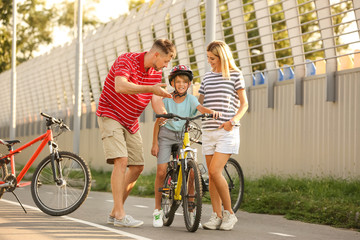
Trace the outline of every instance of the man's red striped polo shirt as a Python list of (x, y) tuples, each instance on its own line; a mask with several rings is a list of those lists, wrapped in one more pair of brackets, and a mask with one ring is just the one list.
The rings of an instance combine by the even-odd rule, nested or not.
[(162, 71), (155, 71), (152, 67), (145, 73), (144, 62), (144, 58), (146, 51), (142, 53), (125, 53), (118, 57), (112, 66), (106, 78), (102, 92), (99, 101), (98, 108), (96, 114), (98, 116), (103, 116), (111, 118), (117, 121), (127, 129), (131, 133), (136, 133), (139, 129), (139, 124), (138, 119), (151, 99), (153, 94), (151, 93), (129, 94), (115, 93), (115, 77), (120, 76), (125, 77), (130, 82), (140, 85), (154, 85), (161, 82), (162, 75)]

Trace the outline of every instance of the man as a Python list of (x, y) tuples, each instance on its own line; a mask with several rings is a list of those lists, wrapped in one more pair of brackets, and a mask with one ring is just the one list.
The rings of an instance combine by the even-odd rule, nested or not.
[(113, 208), (108, 218), (107, 222), (115, 226), (136, 227), (143, 225), (143, 221), (136, 220), (130, 216), (125, 214), (124, 203), (129, 193), (135, 184), (144, 167), (144, 158), (141, 135), (140, 136), (138, 119), (151, 99), (153, 109), (157, 113), (165, 113), (166, 111), (162, 103), (162, 97), (171, 98), (171, 94), (162, 88), (167, 85), (161, 83), (162, 73), (162, 69), (167, 66), (171, 59), (176, 56), (176, 51), (175, 47), (171, 41), (166, 39), (160, 39), (154, 42), (152, 47), (148, 52), (138, 53), (126, 53), (117, 58), (110, 70), (105, 81), (103, 90), (100, 97), (97, 112), (99, 126), (102, 137), (104, 151), (108, 164), (114, 164), (111, 179), (111, 185), (114, 203)]

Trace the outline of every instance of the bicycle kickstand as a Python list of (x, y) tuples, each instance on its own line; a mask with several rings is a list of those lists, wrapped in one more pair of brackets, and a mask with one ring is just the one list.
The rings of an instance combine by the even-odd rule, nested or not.
[(19, 199), (16, 194), (12, 191), (12, 192), (17, 200), (24, 211), (26, 213), (27, 213), (26, 209), (25, 209)]

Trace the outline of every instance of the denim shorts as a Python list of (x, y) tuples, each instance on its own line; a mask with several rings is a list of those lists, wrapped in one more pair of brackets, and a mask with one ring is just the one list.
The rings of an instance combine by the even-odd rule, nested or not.
[(232, 131), (226, 131), (224, 128), (212, 130), (202, 130), (202, 151), (204, 155), (213, 155), (215, 152), (227, 154), (238, 154), (239, 150), (240, 142), (240, 134), (239, 127), (233, 127)]

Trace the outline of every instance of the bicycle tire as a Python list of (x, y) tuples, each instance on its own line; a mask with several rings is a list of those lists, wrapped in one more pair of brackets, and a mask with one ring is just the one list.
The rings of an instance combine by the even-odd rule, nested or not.
[(61, 180), (63, 181), (61, 185), (58, 184), (54, 181), (50, 155), (41, 161), (34, 172), (31, 184), (31, 193), (34, 201), (38, 208), (48, 215), (57, 216), (66, 215), (75, 211), (86, 199), (91, 187), (91, 174), (87, 163), (79, 156), (70, 152), (60, 151), (62, 152), (58, 152), (59, 158), (55, 159), (57, 176), (61, 173)]
[[(192, 159), (187, 161), (187, 168), (185, 172), (185, 177), (186, 183), (183, 189), (187, 192), (182, 192), (183, 202), (183, 208), (184, 220), (186, 227), (189, 232), (194, 232), (198, 229), (200, 222), (201, 218), (202, 206), (202, 189), (200, 171), (196, 162)], [(192, 189), (194, 191), (192, 194)]]
[[(6, 176), (8, 175), (8, 171), (7, 166), (5, 163), (1, 163), (0, 166), (0, 168), (1, 180), (4, 181)], [(0, 199), (1, 199), (4, 192), (5, 192), (5, 188), (0, 188)]]
[(225, 166), (223, 171), (223, 175), (228, 183), (232, 209), (234, 213), (238, 210), (241, 204), (243, 198), (244, 192), (244, 178), (242, 170), (240, 164), (235, 160), (236, 159), (230, 158)]
[(162, 195), (161, 202), (161, 206), (163, 210), (163, 225), (166, 226), (170, 226), (172, 223), (174, 219), (175, 215), (175, 213), (180, 204), (179, 205), (178, 201), (174, 200), (174, 191), (175, 191), (174, 187), (171, 183), (174, 178), (176, 177), (176, 173), (175, 170), (171, 170), (167, 172), (163, 186), (164, 189), (169, 189), (168, 192), (163, 192)]

